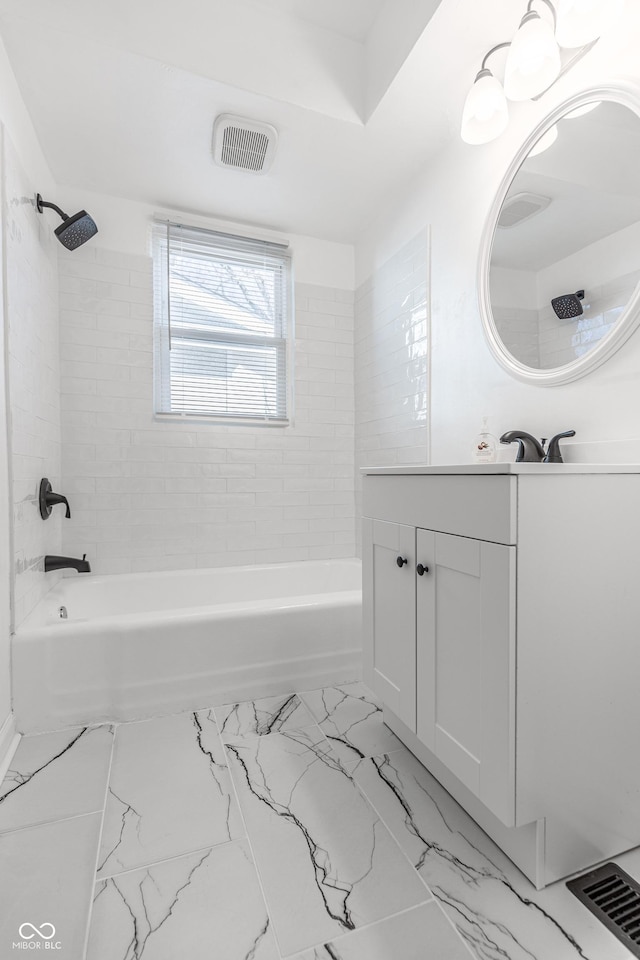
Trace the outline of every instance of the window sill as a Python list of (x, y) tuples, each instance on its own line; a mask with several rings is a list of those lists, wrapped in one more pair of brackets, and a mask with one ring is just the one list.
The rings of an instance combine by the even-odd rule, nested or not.
[(159, 422), (174, 423), (197, 423), (205, 425), (222, 426), (236, 426), (279, 428), (291, 426), (291, 419), (283, 419), (246, 418), (224, 417), (176, 413), (162, 413), (154, 412), (154, 420)]

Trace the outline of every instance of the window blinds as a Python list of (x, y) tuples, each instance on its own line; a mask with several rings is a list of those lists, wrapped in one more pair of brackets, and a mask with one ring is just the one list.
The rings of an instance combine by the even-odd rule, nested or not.
[(153, 233), (154, 287), (156, 350), (155, 377), (156, 411), (163, 414), (287, 423), (287, 339), (290, 323), (290, 260), (286, 246), (237, 237), (171, 223), (155, 223)]

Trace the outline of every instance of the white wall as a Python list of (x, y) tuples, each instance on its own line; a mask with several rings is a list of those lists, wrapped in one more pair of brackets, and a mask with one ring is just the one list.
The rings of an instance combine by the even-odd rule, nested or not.
[[(8, 348), (8, 334), (3, 296), (0, 302), (0, 488), (0, 732), (9, 714), (11, 706), (10, 659), (9, 649), (11, 628), (10, 595), (11, 547), (12, 543), (10, 519), (9, 444), (7, 413), (7, 400), (8, 384), (6, 374), (6, 355)], [(2, 132), (0, 129), (0, 178), (4, 179), (2, 140)], [(4, 249), (2, 233), (0, 231), (0, 264), (4, 258)], [(2, 759), (2, 739), (0, 735), (0, 763)]]
[(60, 393), (59, 372), (57, 242), (52, 229), (57, 223), (37, 213), (33, 197), (39, 185), (30, 178), (9, 139), (4, 137), (5, 190), (4, 218), (5, 230), (6, 305), (8, 324), (9, 385), (14, 519), (13, 524), (13, 601), (14, 623), (17, 627), (52, 586), (59, 575), (43, 573), (43, 555), (60, 553), (61, 518), (59, 509), (44, 523), (37, 508), (40, 478), (49, 477), (55, 491), (60, 484)]
[(95, 573), (111, 573), (354, 556), (353, 248), (304, 237), (292, 237), (296, 306), (293, 422), (287, 428), (232, 426), (211, 423), (158, 421), (153, 412), (153, 347), (152, 264), (147, 248), (151, 211), (141, 205), (86, 195), (70, 198), (69, 207), (85, 206), (97, 220), (100, 232), (94, 240), (72, 253), (60, 252), (63, 486), (71, 501), (72, 519), (63, 523), (64, 553), (75, 556), (87, 553)]
[(536, 309), (538, 296), (537, 285), (537, 279), (535, 271), (518, 270), (504, 267), (492, 267), (490, 271), (491, 303), (501, 306), (528, 309)]
[[(0, 359), (0, 732), (10, 712), (10, 634), (12, 618), (17, 623), (51, 582), (39, 568), (45, 548), (43, 524), (35, 510), (36, 483), (46, 470), (54, 477), (59, 464), (59, 388), (55, 380), (58, 349), (52, 326), (57, 320), (56, 242), (49, 227), (43, 228), (33, 202), (36, 190), (51, 195), (53, 182), (3, 47), (0, 41), (0, 134), (2, 141), (2, 277), (2, 339)], [(57, 550), (60, 544), (59, 532), (50, 528), (48, 545)], [(21, 377), (20, 362), (29, 363), (29, 377)], [(18, 531), (11, 530), (10, 511), (18, 518)], [(16, 409), (4, 409), (16, 401)], [(40, 336), (40, 323), (47, 332)]]
[(361, 492), (362, 488), (360, 470), (363, 466), (418, 462), (428, 460), (428, 377), (429, 365), (428, 342), (428, 233), (424, 228), (356, 290), (355, 329), (355, 446), (357, 535), (360, 540)]
[(640, 221), (590, 244), (568, 257), (538, 272), (537, 277), (537, 305), (540, 310), (550, 303), (551, 298), (565, 292), (572, 292), (584, 288), (590, 297), (597, 288), (613, 285), (622, 278), (637, 271), (639, 267), (638, 251), (640, 247)]
[(84, 208), (92, 215), (99, 227), (99, 232), (91, 244), (108, 250), (147, 256), (150, 251), (150, 223), (154, 215), (208, 228), (289, 243), (295, 263), (295, 278), (297, 282), (354, 290), (354, 249), (352, 245), (327, 241), (307, 236), (275, 233), (246, 223), (206, 218), (191, 213), (159, 208), (121, 198), (64, 187), (59, 187), (60, 205), (70, 212)]
[(483, 415), (490, 416), (493, 433), (520, 427), (540, 436), (575, 427), (579, 440), (599, 441), (640, 437), (640, 333), (635, 333), (615, 357), (585, 378), (564, 386), (536, 387), (523, 384), (510, 377), (492, 357), (483, 334), (477, 299), (477, 260), (483, 228), (502, 175), (517, 149), (546, 112), (569, 95), (598, 83), (626, 77), (640, 93), (640, 65), (637, 55), (637, 38), (640, 32), (640, 11), (637, 4), (627, 4), (623, 21), (610, 37), (601, 39), (594, 49), (539, 102), (512, 105), (510, 127), (500, 139), (483, 147), (470, 147), (456, 137), (421, 178), (409, 185), (403, 201), (382, 214), (375, 225), (362, 234), (357, 244), (356, 271), (358, 285), (426, 223), (432, 226), (432, 261), (431, 318), (432, 325), (431, 444), (433, 462), (468, 462), (470, 446)]

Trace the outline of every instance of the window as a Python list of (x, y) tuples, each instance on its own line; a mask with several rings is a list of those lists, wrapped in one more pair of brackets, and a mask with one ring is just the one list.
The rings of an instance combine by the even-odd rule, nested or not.
[(157, 414), (284, 424), (288, 423), (288, 345), (291, 310), (291, 265), (286, 246), (236, 237), (196, 228), (158, 222), (153, 229), (155, 344), (155, 397)]

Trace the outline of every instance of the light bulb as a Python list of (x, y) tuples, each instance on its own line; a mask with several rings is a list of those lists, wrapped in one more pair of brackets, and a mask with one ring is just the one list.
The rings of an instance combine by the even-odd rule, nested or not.
[(510, 100), (519, 101), (530, 99), (543, 92), (557, 79), (561, 68), (560, 52), (551, 25), (531, 10), (523, 18), (509, 50), (505, 71), (504, 91)]
[(508, 111), (506, 99), (502, 86), (486, 67), (479, 72), (474, 83), (467, 96), (463, 111), (461, 133), (462, 139), (467, 143), (476, 145), (486, 143), (498, 137), (505, 130), (508, 120)]
[(545, 134), (543, 134), (530, 150), (526, 158), (530, 158), (542, 153), (546, 150), (556, 141), (558, 134), (557, 124), (549, 129)]
[(589, 43), (597, 38), (618, 19), (622, 11), (624, 0), (560, 0), (557, 13), (556, 40), (560, 46), (569, 48), (582, 46)]

